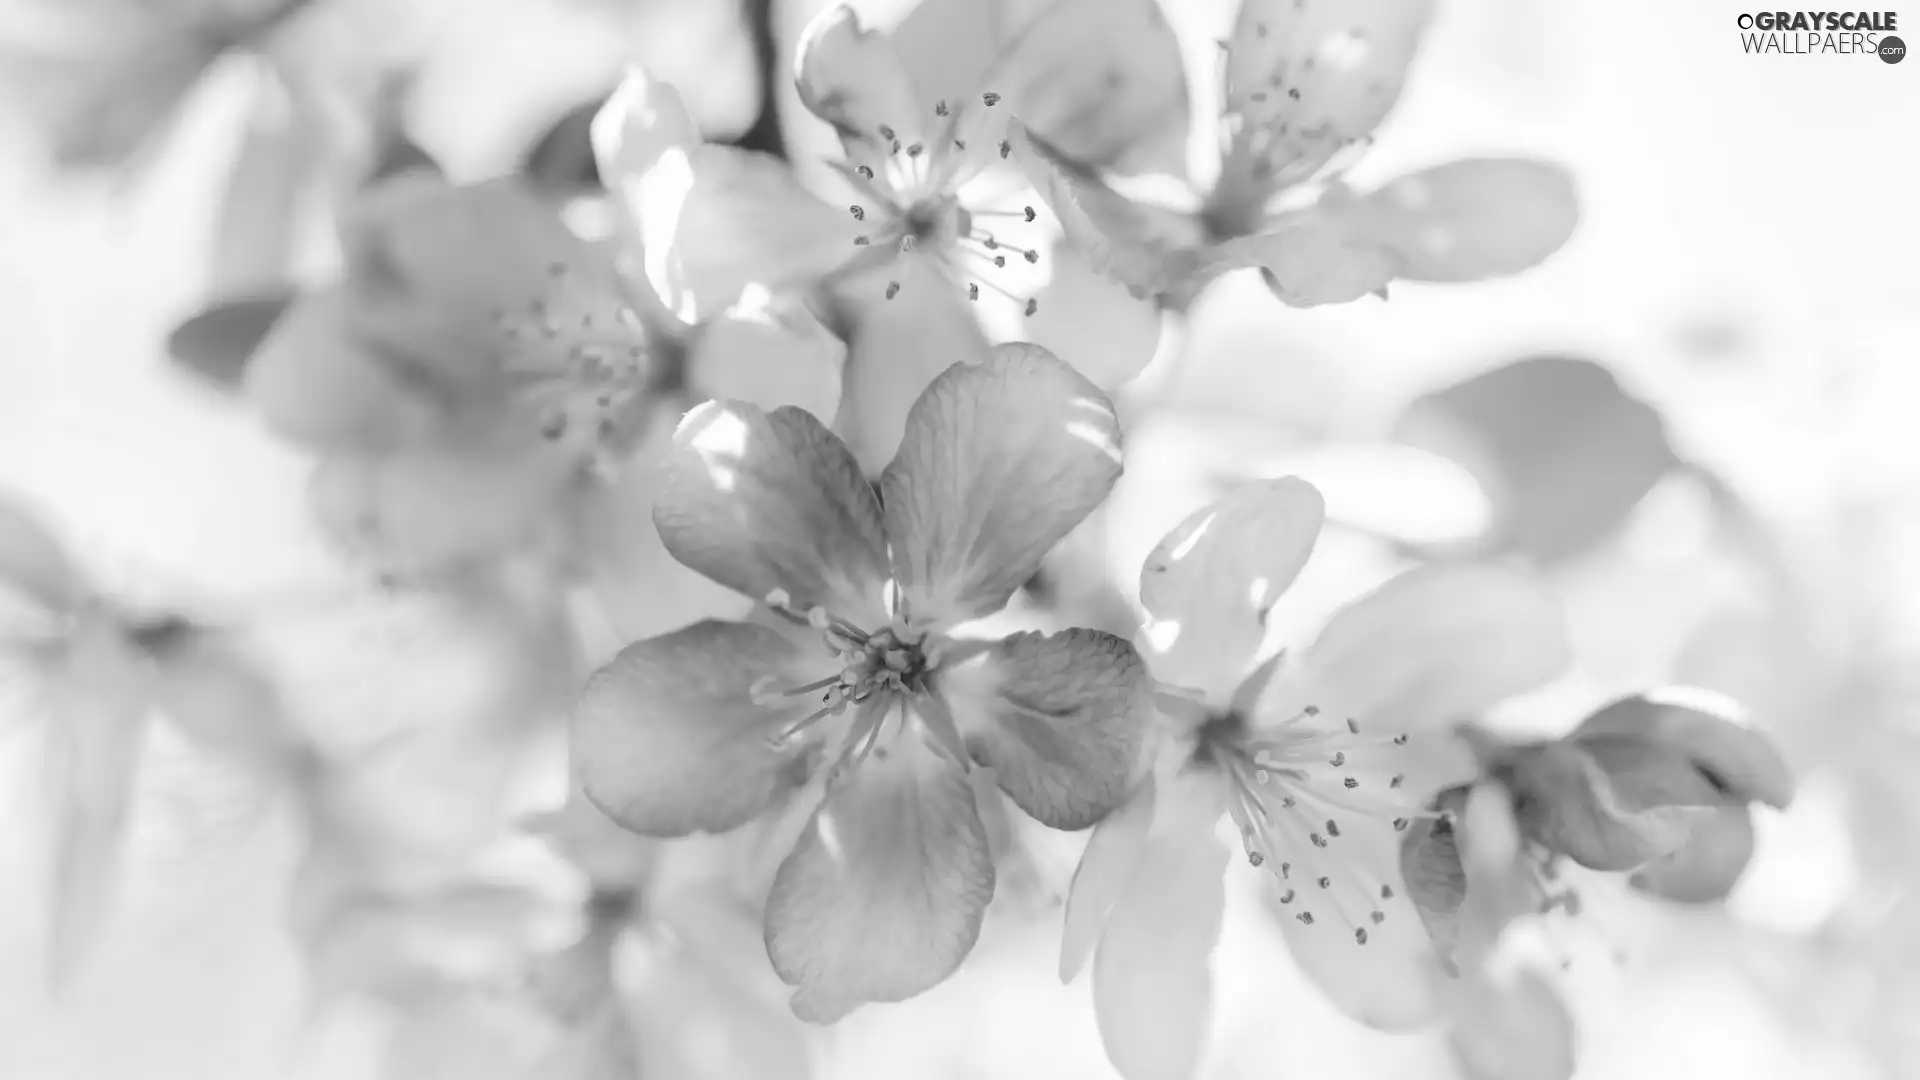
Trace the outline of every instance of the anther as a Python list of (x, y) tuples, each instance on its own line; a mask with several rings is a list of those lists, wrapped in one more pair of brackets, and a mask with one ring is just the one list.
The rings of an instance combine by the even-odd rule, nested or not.
[(1347, 726), (1351, 734), (1358, 734), (1360, 730), (1357, 720), (1352, 718), (1348, 718), (1347, 722)]
[(1345, 755), (1343, 751), (1337, 751), (1330, 757), (1330, 764), (1336, 768), (1344, 766), (1346, 759)]
[(1356, 943), (1363, 946), (1367, 943), (1368, 937), (1368, 931), (1364, 928), (1356, 928), (1354, 935)]
[(916, 238), (911, 234), (903, 235), (899, 244), (899, 250), (903, 253), (911, 252), (915, 246)]
[(981, 96), (985, 106), (992, 107), (998, 104), (1001, 99), (1001, 95), (994, 92), (986, 92)]
[(1309, 838), (1313, 845), (1325, 849), (1328, 845), (1326, 838), (1317, 832), (1309, 833)]
[(1394, 737), (1392, 741), (1395, 746), (1403, 746), (1407, 744), (1409, 736), (1404, 733)]
[(871, 180), (876, 175), (871, 167), (864, 165), (859, 165), (855, 169), (862, 178)]
[(1260, 852), (1256, 851), (1249, 851), (1246, 855), (1251, 866), (1258, 868), (1264, 863), (1265, 859), (1264, 855)]
[(1391, 777), (1389, 786), (1396, 789), (1401, 787), (1405, 779), (1404, 774), (1396, 774)]
[(1029, 298), (1025, 307), (1025, 315), (1032, 316), (1037, 312), (1037, 299)]
[(1254, 773), (1254, 778), (1256, 783), (1264, 785), (1270, 781), (1271, 775), (1265, 768), (1257, 768)]
[(1034, 222), (1037, 216), (1035, 208), (1029, 205), (1023, 207), (1025, 219), (1028, 223)]
[(917, 142), (907, 147), (907, 153), (910, 158), (916, 158), (923, 152), (924, 148), (923, 144)]
[(1289, 888), (1279, 897), (1279, 902), (1283, 904), (1290, 904), (1294, 899), (1296, 895), (1295, 890)]
[(961, 151), (965, 151), (967, 147), (966, 141), (958, 138), (953, 140), (955, 148)]
[(1402, 817), (1398, 817), (1393, 820), (1393, 826), (1396, 831), (1403, 831), (1408, 827), (1409, 819)]
[(1382, 924), (1386, 917), (1384, 913), (1376, 909), (1370, 912), (1369, 919), (1376, 925)]
[(1022, 253), (1025, 260), (1031, 264), (1037, 264), (1039, 260), (1039, 253), (1035, 250), (1028, 250)]
[(896, 297), (900, 289), (900, 284), (897, 282), (889, 282), (885, 291), (885, 295), (886, 299), (890, 300)]
[(1005, 256), (995, 256), (993, 260), (996, 268), (1003, 268), (1006, 264), (1006, 260)]
[(1308, 704), (1303, 710), (1304, 715), (1311, 717), (1319, 715), (1320, 709), (1315, 705)]
[(1382, 899), (1393, 899), (1394, 893), (1390, 885), (1383, 884), (1380, 889), (1380, 895)]
[(817, 630), (826, 630), (831, 624), (831, 619), (824, 607), (816, 605), (808, 610), (806, 617), (808, 624)]
[(1007, 159), (1010, 155), (1012, 147), (1010, 141), (1002, 140), (999, 144), (999, 154), (1002, 159)]
[(868, 246), (870, 243), (870, 238), (863, 234), (855, 237), (853, 242), (855, 246)]
[(1336, 820), (1329, 818), (1326, 823), (1327, 834), (1332, 837), (1338, 838), (1341, 834)]
[(1350, 776), (1343, 779), (1343, 786), (1350, 791), (1359, 787), (1359, 779)]
[(852, 217), (858, 221), (864, 221), (866, 216), (864, 209), (858, 204), (849, 206), (849, 211)]
[(977, 283), (970, 283), (968, 287), (968, 296), (970, 301), (977, 301), (979, 298), (979, 287)]
[(787, 590), (776, 588), (765, 595), (765, 601), (768, 606), (777, 609), (788, 609), (791, 604), (791, 597)]
[(1314, 921), (1311, 911), (1301, 911), (1297, 917), (1300, 922), (1306, 925), (1312, 925)]
[(1318, 886), (1323, 889), (1329, 888), (1331, 884), (1331, 879), (1327, 876), (1323, 876), (1317, 879)]
[(877, 131), (883, 139), (890, 141), (896, 140), (896, 132), (888, 125), (882, 124), (877, 127)]
[(935, 115), (945, 118), (949, 113), (949, 107), (943, 99), (936, 102), (934, 109)]
[(1281, 864), (1281, 874), (1283, 878), (1290, 877), (1291, 863), (1283, 861)]
[(893, 139), (891, 147), (891, 153), (896, 155), (900, 153), (902, 149), (902, 142), (897, 139)]

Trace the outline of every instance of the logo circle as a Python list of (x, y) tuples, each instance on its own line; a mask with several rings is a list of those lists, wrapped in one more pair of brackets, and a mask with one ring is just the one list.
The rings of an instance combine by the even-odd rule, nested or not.
[(1906, 52), (1903, 40), (1896, 36), (1887, 36), (1879, 39), (1879, 56), (1882, 61), (1888, 64), (1896, 64), (1903, 60)]

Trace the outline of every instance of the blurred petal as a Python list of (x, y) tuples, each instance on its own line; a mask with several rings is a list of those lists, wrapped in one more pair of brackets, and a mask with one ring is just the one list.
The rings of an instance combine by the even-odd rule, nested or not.
[(989, 652), (938, 673), (937, 691), (948, 697), (977, 758), (993, 768), (1001, 788), (1025, 813), (1053, 829), (1087, 829), (1121, 806), (1142, 770), (1144, 746), (1153, 717), (1150, 677), (1139, 656), (1125, 640), (1099, 631), (1076, 628), (1051, 635), (1027, 632), (1005, 638)]
[[(1514, 760), (1506, 778), (1513, 792), (1515, 815), (1525, 836), (1589, 868), (1606, 871), (1630, 870), (1679, 848), (1696, 825), (1715, 812), (1717, 798), (1703, 778), (1693, 774), (1697, 788), (1688, 792), (1684, 770), (1661, 769), (1654, 760), (1626, 761), (1622, 746), (1607, 747), (1613, 769), (1604, 768), (1592, 755), (1593, 744), (1555, 743), (1536, 748)], [(1616, 788), (1613, 776), (1630, 777), (1626, 792)], [(1635, 764), (1654, 768), (1633, 769)]]
[(1399, 732), (1435, 728), (1471, 716), (1508, 697), (1536, 688), (1559, 676), (1572, 660), (1560, 609), (1554, 595), (1526, 575), (1490, 566), (1425, 567), (1402, 575), (1335, 614), (1305, 656), (1312, 679), (1373, 730)]
[(667, 635), (633, 643), (589, 679), (576, 709), (573, 724), (574, 769), (588, 797), (618, 823), (645, 836), (671, 836), (731, 830), (756, 817), (797, 785), (801, 746), (776, 747), (774, 739), (782, 724), (806, 712), (811, 699), (756, 700), (755, 683), (762, 680), (805, 682), (797, 649), (777, 631), (750, 624), (706, 620)]
[(1151, 834), (1118, 901), (1112, 907), (1094, 959), (1093, 992), (1098, 1028), (1109, 1060), (1125, 1080), (1187, 1080), (1202, 1059), (1212, 1022), (1211, 955), (1220, 937), (1224, 908), (1224, 875), (1229, 854), (1213, 831), (1222, 809), (1208, 780), (1190, 777), (1167, 788), (1155, 813)]
[(1771, 740), (1754, 728), (1732, 701), (1695, 691), (1675, 688), (1626, 697), (1595, 712), (1574, 731), (1573, 740), (1604, 736), (1638, 739), (1689, 759), (1717, 787), (1734, 799), (1759, 801), (1783, 810), (1792, 800), (1794, 779)]
[(674, 435), (674, 449), (663, 464), (654, 515), (663, 543), (680, 562), (757, 601), (783, 589), (800, 610), (823, 604), (838, 615), (869, 627), (880, 620), (882, 583), (886, 580), (886, 540), (874, 494), (847, 448), (811, 414), (790, 406), (768, 412), (745, 402), (713, 400), (689, 412)]
[(1753, 856), (1755, 841), (1751, 812), (1747, 806), (1725, 806), (1694, 824), (1681, 847), (1646, 864), (1629, 879), (1632, 885), (1639, 890), (1673, 900), (1689, 903), (1714, 903), (1725, 899), (1739, 880)]
[(254, 768), (278, 768), (290, 762), (301, 746), (301, 738), (289, 723), (260, 664), (243, 653), (231, 639), (208, 632), (190, 633), (155, 650), (160, 661), (156, 684), (156, 707), (179, 733), (202, 750)]
[(349, 297), (335, 288), (299, 297), (272, 325), (240, 373), (243, 392), (273, 430), (288, 438), (319, 449), (377, 450), (396, 444), (423, 424), (428, 407), (390, 372), (381, 359), (352, 335)]
[(593, 117), (589, 128), (595, 167), (606, 190), (617, 198), (627, 233), (648, 284), (670, 312), (687, 323), (695, 319), (694, 301), (683, 293), (685, 283), (674, 271), (667, 255), (676, 240), (676, 224), (691, 182), (691, 157), (702, 144), (699, 130), (674, 87), (651, 77), (638, 65), (629, 68), (619, 87)]
[(853, 329), (845, 376), (845, 398), (835, 429), (844, 432), (867, 476), (878, 476), (898, 451), (909, 411), (934, 378), (956, 363), (976, 363), (987, 356), (990, 348), (973, 313), (963, 303), (959, 289), (930, 261), (916, 256), (898, 260), (902, 287), (892, 299), (869, 302), (859, 313)]
[(1019, 338), (1037, 344), (1068, 360), (1097, 386), (1110, 391), (1129, 383), (1155, 356), (1161, 335), (1161, 316), (1156, 304), (1133, 296), (1124, 285), (1097, 271), (1078, 252), (1064, 244), (1055, 244), (1051, 261), (1052, 277), (1037, 298), (1036, 314), (1026, 318)]
[(825, 328), (805, 306), (793, 300), (777, 300), (763, 288), (750, 286), (737, 304), (701, 327), (690, 364), (689, 378), (697, 395), (747, 401), (766, 409), (795, 405), (830, 425), (839, 409), (845, 345)]
[(804, 1021), (832, 1022), (865, 1002), (898, 1002), (920, 994), (949, 977), (973, 947), (994, 888), (994, 870), (967, 774), (908, 732), (843, 775), (777, 872), (767, 904), (765, 925), (769, 958), (783, 980), (797, 987), (790, 1004)]
[(292, 277), (299, 241), (311, 223), (311, 191), (322, 178), (331, 133), (309, 94), (291, 92), (275, 73), (266, 73), (256, 84), (240, 142), (219, 196), (210, 253), (210, 293), (228, 295), (278, 287)]
[(900, 56), (886, 34), (865, 29), (854, 9), (843, 3), (821, 12), (808, 25), (799, 44), (795, 81), (800, 98), (808, 109), (837, 130), (850, 160), (874, 168), (884, 179), (895, 160), (892, 143), (925, 143), (936, 117), (931, 103), (922, 104)]
[(1380, 291), (1401, 272), (1403, 259), (1391, 249), (1326, 214), (1310, 211), (1274, 223), (1267, 231), (1228, 240), (1216, 245), (1204, 259), (1209, 274), (1247, 266), (1261, 266), (1269, 288), (1286, 304), (1302, 308), (1351, 302)]
[(1149, 616), (1142, 632), (1159, 679), (1225, 697), (1250, 668), (1264, 638), (1267, 613), (1307, 563), (1324, 519), (1324, 502), (1316, 489), (1296, 477), (1247, 484), (1190, 516), (1163, 538), (1141, 567), (1140, 599)]
[(1110, 188), (1093, 172), (1073, 162), (1039, 138), (1016, 128), (1010, 136), (1017, 163), (1060, 221), (1065, 239), (1081, 252), (1094, 269), (1123, 285), (1136, 297), (1167, 297), (1179, 303), (1190, 298), (1212, 273), (1203, 273), (1204, 230), (1193, 215), (1136, 201)]
[(1578, 202), (1571, 177), (1562, 166), (1529, 159), (1473, 159), (1457, 161), (1398, 178), (1340, 210), (1359, 233), (1385, 246), (1401, 257), (1397, 276), (1420, 281), (1465, 282), (1513, 274), (1542, 262), (1566, 243), (1579, 219)]
[(1370, 134), (1397, 101), (1409, 66), (1434, 7), (1433, 0), (1343, 0), (1337, 3), (1302, 3), (1295, 0), (1245, 0), (1227, 45), (1224, 114), (1240, 130), (1226, 163), (1223, 184), (1239, 183), (1236, 174), (1252, 174), (1274, 185), (1288, 185), (1312, 175), (1341, 148)]
[(216, 302), (182, 322), (168, 335), (167, 350), (171, 359), (214, 386), (224, 389), (237, 389), (248, 362), (295, 299), (289, 292)]
[(911, 409), (899, 452), (880, 480), (894, 574), (912, 619), (923, 625), (957, 621), (996, 612), (1035, 573), (1042, 557), (1104, 499), (1121, 473), (1120, 432), (1112, 405), (1085, 377), (1037, 345), (998, 345), (983, 363), (951, 367), (934, 381)]
[(1554, 984), (1536, 972), (1523, 971), (1510, 983), (1495, 983), (1483, 978), (1474, 980), (1465, 993), (1449, 1039), (1454, 1058), (1465, 1080), (1570, 1080), (1576, 1068), (1576, 1035), (1573, 1020)]
[(1154, 780), (1150, 775), (1121, 808), (1095, 826), (1074, 872), (1066, 901), (1059, 968), (1063, 983), (1075, 979), (1097, 947), (1111, 912), (1132, 880), (1134, 868), (1143, 853), (1154, 820), (1156, 801)]
[(50, 611), (63, 611), (74, 600), (79, 588), (71, 566), (58, 540), (23, 506), (0, 497), (0, 584), (20, 591)]

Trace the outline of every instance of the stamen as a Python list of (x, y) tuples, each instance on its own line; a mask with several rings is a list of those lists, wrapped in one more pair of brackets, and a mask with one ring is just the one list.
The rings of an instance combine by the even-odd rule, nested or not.
[(982, 96), (983, 103), (988, 107), (992, 107), (998, 104), (1002, 99), (1001, 95), (995, 92), (985, 92)]
[(889, 282), (885, 291), (885, 298), (890, 300), (896, 297), (901, 287), (898, 282)]
[(864, 221), (866, 216), (864, 208), (857, 204), (849, 206), (850, 215), (857, 221)]
[(855, 246), (868, 246), (870, 243), (870, 238), (863, 234), (855, 237), (853, 242)]
[(949, 115), (949, 107), (943, 99), (936, 102), (934, 109), (935, 115), (941, 117), (945, 117)]

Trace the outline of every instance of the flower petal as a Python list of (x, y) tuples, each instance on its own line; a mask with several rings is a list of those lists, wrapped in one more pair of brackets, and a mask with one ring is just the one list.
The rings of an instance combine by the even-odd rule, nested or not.
[(1292, 184), (1313, 174), (1340, 149), (1370, 134), (1397, 101), (1412, 59), (1434, 9), (1434, 0), (1349, 0), (1303, 3), (1293, 0), (1245, 0), (1226, 48), (1224, 115), (1240, 132), (1225, 168), (1255, 172), (1279, 187)]
[(755, 682), (791, 675), (795, 686), (803, 682), (798, 649), (779, 633), (757, 625), (706, 620), (675, 632), (631, 644), (589, 679), (573, 716), (574, 769), (586, 795), (620, 825), (647, 836), (670, 836), (727, 831), (752, 820), (795, 787), (800, 778), (801, 747), (775, 747), (773, 740), (782, 723), (806, 712), (811, 699), (790, 698), (777, 705), (756, 701)]
[(1094, 959), (1093, 994), (1098, 1028), (1109, 1060), (1126, 1080), (1187, 1080), (1202, 1058), (1212, 1021), (1211, 955), (1220, 938), (1225, 902), (1224, 876), (1229, 854), (1214, 832), (1221, 808), (1207, 780), (1191, 776), (1169, 787), (1156, 810), (1151, 835), (1135, 862), (1131, 876), (1110, 913)]
[(1579, 218), (1578, 200), (1570, 174), (1558, 164), (1528, 159), (1466, 159), (1445, 164), (1398, 178), (1342, 208), (1341, 213), (1360, 235), (1384, 245), (1400, 257), (1399, 277), (1422, 281), (1465, 282), (1513, 274), (1540, 263), (1562, 247), (1571, 236)]
[(629, 68), (619, 87), (594, 116), (589, 129), (595, 165), (602, 183), (620, 205), (624, 226), (646, 282), (665, 308), (686, 323), (698, 317), (697, 306), (668, 257), (675, 243), (678, 220), (691, 180), (690, 159), (702, 143), (698, 128), (673, 85), (655, 80), (638, 65)]
[(902, 187), (909, 179), (904, 166), (907, 159), (895, 152), (894, 143), (925, 143), (937, 118), (930, 102), (923, 105), (899, 55), (887, 34), (865, 29), (855, 11), (844, 2), (820, 13), (807, 25), (799, 46), (795, 80), (801, 100), (813, 114), (835, 126), (850, 161), (873, 169), (886, 179), (892, 171)]
[(1681, 847), (1646, 864), (1629, 879), (1632, 886), (1644, 892), (1685, 903), (1715, 903), (1728, 897), (1754, 855), (1755, 837), (1751, 812), (1747, 806), (1726, 806), (1693, 825)]
[(782, 589), (801, 610), (821, 604), (842, 617), (870, 626), (883, 610), (879, 594), (886, 577), (886, 543), (874, 494), (847, 448), (811, 414), (790, 406), (768, 412), (741, 401), (712, 401), (690, 410), (675, 433), (673, 449), (663, 464), (653, 517), (666, 547), (683, 564), (758, 601)]
[(1205, 281), (1227, 267), (1207, 268), (1202, 259), (1206, 239), (1201, 224), (1193, 215), (1137, 201), (1114, 190), (1089, 169), (1074, 162), (1040, 138), (1017, 126), (1009, 134), (1015, 161), (1058, 218), (1065, 238), (1085, 256), (1090, 266), (1124, 286), (1136, 297), (1160, 297), (1177, 306), (1191, 299)]
[(1718, 788), (1737, 800), (1757, 800), (1779, 809), (1787, 808), (1793, 798), (1793, 775), (1770, 739), (1754, 728), (1732, 701), (1677, 688), (1630, 696), (1598, 710), (1579, 725), (1571, 738), (1614, 736), (1638, 739), (1685, 756)]
[(1077, 865), (1069, 888), (1063, 925), (1059, 973), (1063, 982), (1071, 982), (1087, 964), (1104, 932), (1109, 915), (1132, 880), (1133, 871), (1145, 848), (1155, 815), (1155, 781), (1150, 775), (1121, 808), (1095, 826)]
[(1142, 633), (1159, 679), (1225, 696), (1248, 671), (1263, 641), (1267, 613), (1305, 566), (1325, 518), (1325, 505), (1317, 489), (1296, 477), (1247, 484), (1193, 514), (1165, 536), (1142, 565), (1139, 597), (1149, 616)]
[(1455, 1063), (1465, 1080), (1569, 1080), (1576, 1068), (1576, 1033), (1572, 1019), (1555, 985), (1537, 972), (1523, 971), (1510, 982), (1496, 983), (1483, 976), (1471, 981), (1448, 1039)]
[(187, 371), (224, 391), (238, 388), (246, 367), (268, 334), (294, 301), (293, 292), (284, 289), (215, 302), (182, 321), (168, 334), (166, 346), (169, 357)]
[(1128, 383), (1154, 359), (1162, 333), (1162, 318), (1157, 304), (1134, 296), (1125, 286), (1095, 269), (1080, 253), (1066, 244), (1055, 244), (1050, 261), (1051, 278), (1037, 297), (1036, 313), (1025, 318), (1019, 338), (1072, 358), (1075, 368), (1104, 390), (1112, 391)]
[(349, 297), (337, 287), (302, 296), (278, 319), (242, 372), (242, 391), (270, 427), (288, 439), (320, 449), (378, 450), (398, 444), (425, 425), (429, 406), (394, 375), (374, 351), (354, 335)]
[(1333, 615), (1304, 659), (1314, 681), (1374, 731), (1402, 732), (1435, 727), (1471, 716), (1508, 697), (1540, 686), (1562, 673), (1572, 658), (1556, 598), (1527, 575), (1491, 566), (1426, 567), (1402, 575)]
[(1611, 762), (1619, 775), (1631, 776), (1631, 800), (1613, 784), (1614, 770), (1603, 767), (1590, 753), (1593, 745), (1562, 742), (1535, 748), (1509, 763), (1506, 779), (1514, 795), (1514, 813), (1525, 836), (1593, 870), (1628, 871), (1679, 848), (1696, 825), (1715, 811), (1710, 786), (1696, 773), (1694, 778), (1705, 793), (1697, 792), (1685, 803), (1683, 772), (1663, 771), (1657, 776), (1637, 775), (1623, 759)]
[(954, 364), (978, 362), (987, 356), (990, 348), (973, 313), (966, 308), (959, 289), (930, 260), (915, 256), (901, 258), (895, 266), (901, 288), (889, 299), (867, 302), (856, 317), (845, 374), (845, 396), (835, 429), (844, 433), (867, 476), (878, 476), (898, 451), (909, 411), (931, 382)]
[(689, 378), (697, 394), (746, 401), (767, 409), (790, 405), (807, 411), (825, 423), (832, 423), (839, 408), (846, 347), (803, 305), (790, 299), (778, 300), (762, 286), (750, 285), (735, 305), (701, 327), (690, 362)]
[(1460, 931), (1459, 917), (1466, 900), (1468, 880), (1452, 821), (1445, 817), (1416, 819), (1402, 840), (1400, 862), (1409, 897), (1436, 950), (1451, 974), (1458, 974), (1457, 963), (1453, 958)]
[(67, 556), (57, 539), (24, 507), (0, 498), (0, 586), (19, 591), (50, 612), (64, 611), (77, 596), (79, 585)]
[(768, 954), (779, 976), (797, 988), (790, 1004), (802, 1020), (830, 1023), (865, 1002), (898, 1002), (925, 992), (951, 975), (972, 949), (994, 889), (994, 870), (967, 774), (910, 733), (882, 747), (848, 773), (831, 791), (776, 873), (765, 916)]
[(1077, 830), (1090, 827), (1120, 807), (1139, 778), (1145, 757), (1142, 752), (1153, 718), (1150, 677), (1137, 652), (1123, 639), (1098, 631), (1076, 628), (1051, 635), (1027, 632), (1008, 637), (983, 654), (937, 674), (937, 690), (949, 699), (976, 758), (993, 767), (999, 784), (1018, 807), (1043, 824), (1056, 829)]
[(948, 623), (995, 612), (1035, 572), (1042, 557), (1104, 499), (1122, 471), (1119, 424), (1111, 403), (1082, 375), (1038, 345), (999, 345), (981, 364), (952, 366), (932, 383), (910, 411), (899, 453), (882, 476), (883, 503), (895, 577), (912, 619), (921, 624)]
[(1328, 214), (1308, 210), (1276, 222), (1260, 233), (1228, 240), (1216, 245), (1203, 259), (1206, 275), (1247, 266), (1260, 266), (1270, 290), (1287, 305), (1303, 308), (1351, 302), (1384, 289), (1402, 270), (1403, 260), (1395, 251)]

